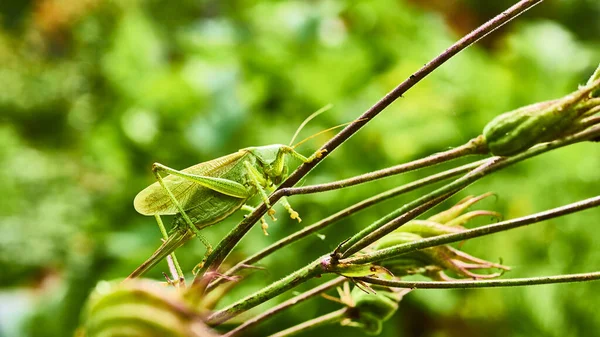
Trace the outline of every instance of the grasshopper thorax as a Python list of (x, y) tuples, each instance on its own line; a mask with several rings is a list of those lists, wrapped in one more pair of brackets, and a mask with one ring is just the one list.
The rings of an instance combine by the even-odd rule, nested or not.
[(254, 155), (258, 162), (262, 167), (264, 172), (271, 180), (275, 184), (281, 183), (287, 174), (286, 158), (286, 154), (294, 152), (293, 148), (289, 146), (280, 144), (275, 144), (273, 145), (269, 145), (257, 147), (252, 147), (244, 149)]

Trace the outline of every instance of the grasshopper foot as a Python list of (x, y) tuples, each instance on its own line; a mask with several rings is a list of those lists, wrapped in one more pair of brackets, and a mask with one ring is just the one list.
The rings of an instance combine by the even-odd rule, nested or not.
[(308, 158), (306, 161), (306, 163), (309, 163), (317, 159), (318, 159), (322, 158), (324, 154), (328, 152), (326, 149), (321, 149), (323, 150), (319, 150)]
[(269, 227), (267, 222), (261, 216), (260, 222), (261, 220), (261, 228), (265, 236), (268, 236), (269, 234), (267, 230), (268, 228)]
[(283, 197), (279, 200), (281, 200), (281, 203), (285, 209), (286, 209), (289, 214), (291, 219), (295, 219), (299, 222), (303, 221), (302, 220), (299, 215), (299, 213), (294, 210), (289, 203), (285, 197)]
[(290, 213), (290, 218), (293, 219), (297, 220), (299, 223), (303, 221), (302, 220), (299, 215), (297, 211), (292, 210), (288, 213)]
[(272, 220), (275, 221), (277, 220), (274, 215), (277, 212), (274, 209), (270, 208), (267, 212), (267, 213)]
[(208, 245), (210, 246), (205, 247), (207, 248), (203, 258), (201, 262), (196, 265), (192, 270), (193, 275), (195, 276), (203, 267), (208, 258), (208, 257), (212, 252), (213, 251), (212, 246)]
[[(268, 236), (269, 235), (267, 230), (269, 226), (264, 217), (261, 217), (260, 220), (261, 224), (261, 228), (264, 234)], [(242, 205), (242, 210), (250, 212), (254, 212), (255, 208), (248, 205)], [(275, 211), (276, 210), (271, 209), (269, 209), (267, 213), (275, 222), (276, 218), (274, 217)], [(248, 214), (247, 214), (243, 216), (245, 217), (243, 218), (248, 218)]]
[(207, 256), (206, 254), (202, 261), (195, 266), (192, 270), (192, 273), (195, 277), (200, 270), (201, 270), (205, 263), (206, 257)]

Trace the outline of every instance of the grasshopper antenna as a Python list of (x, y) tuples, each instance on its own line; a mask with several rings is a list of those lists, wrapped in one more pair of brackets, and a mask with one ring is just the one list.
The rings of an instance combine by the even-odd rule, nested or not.
[(327, 104), (327, 105), (321, 108), (315, 112), (313, 113), (304, 120), (298, 128), (292, 138), (289, 145), (291, 146), (301, 130), (302, 130), (305, 125), (313, 119), (322, 113), (332, 108), (334, 106), (331, 104)]
[(344, 123), (324, 130), (318, 132), (306, 138), (292, 146), (290, 146), (294, 149), (305, 142), (324, 133), (328, 132), (335, 129), (343, 127), (356, 122), (360, 122), (369, 119), (367, 118), (361, 118), (363, 119), (359, 119)]

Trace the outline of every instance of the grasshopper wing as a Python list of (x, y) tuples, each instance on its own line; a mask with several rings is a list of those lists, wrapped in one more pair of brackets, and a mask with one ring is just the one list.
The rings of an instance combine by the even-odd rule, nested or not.
[[(179, 211), (166, 192), (157, 181), (137, 194), (134, 200), (134, 206), (137, 212), (144, 215), (166, 215), (179, 213)], [(166, 185), (180, 203), (184, 210), (187, 210), (194, 207), (195, 203), (201, 199), (204, 192), (211, 191), (211, 193), (217, 193), (190, 180), (173, 175), (169, 175), (162, 179)], [(241, 165), (248, 152), (244, 151), (238, 151), (238, 152), (195, 165), (181, 171), (200, 176), (223, 177), (236, 166)]]

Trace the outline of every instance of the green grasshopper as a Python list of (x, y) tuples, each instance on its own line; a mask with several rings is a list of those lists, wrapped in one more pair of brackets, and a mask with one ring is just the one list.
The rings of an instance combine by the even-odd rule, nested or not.
[[(163, 231), (160, 215), (175, 215), (169, 236), (150, 258), (137, 268), (128, 278), (139, 277), (176, 249), (196, 235), (207, 248), (206, 257), (212, 250), (211, 245), (200, 233), (201, 229), (219, 223), (240, 208), (251, 211), (255, 208), (245, 205), (250, 198), (258, 194), (269, 209), (268, 214), (274, 221), (274, 211), (269, 203), (267, 191), (271, 191), (287, 177), (288, 171), (286, 160), (288, 155), (306, 163), (321, 157), (324, 152), (320, 151), (307, 158), (295, 150), (296, 146), (317, 135), (313, 135), (293, 146), (279, 144), (245, 148), (234, 153), (181, 170), (176, 170), (158, 163), (153, 164), (152, 169), (157, 181), (140, 192), (134, 199), (134, 206), (137, 212), (144, 215), (154, 215)], [(300, 131), (310, 120), (330, 107), (326, 106), (308, 117), (299, 127), (292, 139), (291, 144)], [(297, 212), (293, 210), (285, 198), (281, 198), (281, 203), (289, 213), (291, 218), (301, 221)], [(266, 235), (267, 223), (261, 218), (262, 228)], [(164, 179), (160, 173), (168, 173)]]

